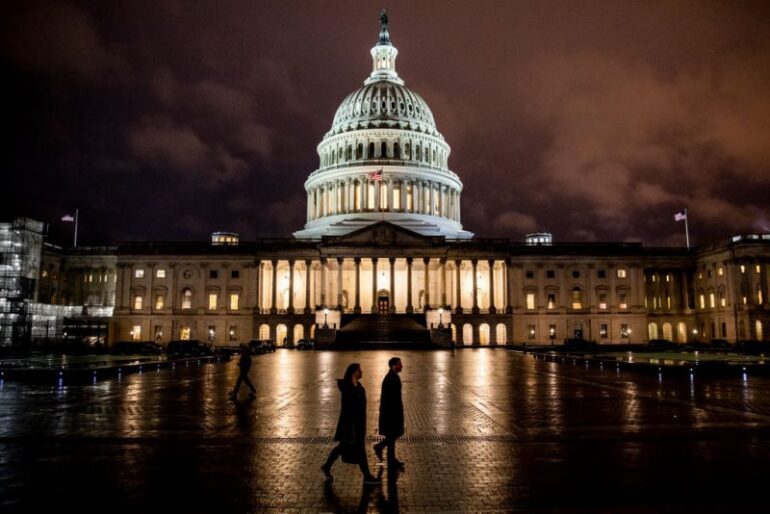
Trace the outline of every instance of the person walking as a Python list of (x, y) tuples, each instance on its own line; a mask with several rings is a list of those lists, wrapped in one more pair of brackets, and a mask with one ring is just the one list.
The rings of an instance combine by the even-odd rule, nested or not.
[(333, 479), (331, 468), (335, 461), (342, 455), (343, 462), (358, 464), (363, 475), (364, 484), (375, 484), (380, 483), (380, 479), (372, 475), (369, 469), (365, 446), (366, 412), (366, 396), (365, 389), (360, 382), (363, 374), (360, 364), (352, 363), (347, 368), (343, 378), (336, 381), (341, 392), (341, 409), (337, 427), (334, 438), (339, 444), (332, 449), (326, 461), (321, 467), (327, 481)]
[(256, 399), (256, 389), (248, 377), (248, 376), (252, 363), (250, 351), (245, 345), (242, 345), (238, 365), (240, 371), (234, 390), (229, 393), (229, 394), (232, 399), (236, 399), (240, 387), (243, 382), (250, 388), (251, 392), (249, 396), (250, 399)]
[(396, 459), (396, 441), (404, 432), (404, 414), (401, 389), (402, 385), (399, 375), (403, 368), (401, 358), (393, 357), (388, 361), (389, 371), (382, 381), (379, 422), (379, 433), (384, 436), (383, 440), (374, 445), (374, 451), (381, 463), (383, 459), (383, 450), (386, 446), (388, 450), (388, 465), (404, 468), (404, 463)]

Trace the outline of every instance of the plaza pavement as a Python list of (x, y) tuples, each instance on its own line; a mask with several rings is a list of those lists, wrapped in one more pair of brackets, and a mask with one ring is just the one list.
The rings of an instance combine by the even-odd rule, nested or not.
[(0, 383), (0, 512), (163, 513), (298, 512), (765, 512), (770, 511), (770, 379), (762, 377), (692, 378), (643, 374), (581, 363), (554, 363), (500, 348), (447, 351), (401, 351), (406, 433), (397, 449), (407, 468), (402, 474), (379, 466), (368, 444), (370, 467), (383, 476), (383, 485), (364, 488), (357, 467), (339, 462), (333, 467), (334, 481), (326, 484), (319, 469), (330, 449), (339, 411), (339, 393), (335, 382), (350, 362), (361, 362), (368, 399), (368, 427), (374, 443), (380, 387), (391, 352), (303, 352), (287, 350), (255, 357), (251, 373), (259, 397), (250, 403), (245, 386), (237, 403), (226, 399), (237, 375), (236, 362), (183, 366), (127, 376), (90, 385)]

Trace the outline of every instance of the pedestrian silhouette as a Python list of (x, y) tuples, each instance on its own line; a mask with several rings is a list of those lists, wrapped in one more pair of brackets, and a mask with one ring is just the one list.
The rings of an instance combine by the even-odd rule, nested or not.
[(369, 469), (365, 446), (366, 432), (366, 396), (365, 389), (360, 382), (363, 374), (360, 364), (352, 363), (347, 368), (343, 378), (338, 380), (338, 386), (341, 392), (341, 409), (337, 427), (334, 438), (339, 444), (332, 449), (326, 461), (321, 468), (327, 480), (332, 480), (331, 467), (340, 456), (345, 463), (357, 463), (363, 475), (365, 485), (380, 483), (379, 478), (372, 475)]
[(401, 390), (402, 386), (399, 374), (402, 370), (403, 366), (400, 358), (394, 357), (388, 361), (389, 371), (382, 381), (379, 421), (379, 433), (384, 436), (383, 440), (374, 445), (374, 451), (381, 463), (383, 459), (383, 449), (387, 447), (388, 451), (388, 463), (390, 467), (404, 467), (404, 463), (396, 459), (396, 441), (404, 432), (404, 414)]
[(256, 398), (256, 389), (248, 377), (252, 362), (249, 349), (244, 345), (241, 346), (240, 357), (238, 362), (239, 374), (234, 390), (229, 393), (232, 399), (236, 399), (239, 390), (242, 383), (245, 383), (250, 388), (251, 392), (249, 396), (250, 400)]

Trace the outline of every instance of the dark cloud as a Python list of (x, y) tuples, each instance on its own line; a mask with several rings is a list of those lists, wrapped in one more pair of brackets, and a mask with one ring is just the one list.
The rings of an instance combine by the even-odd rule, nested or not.
[[(525, 232), (550, 229), (558, 240), (641, 240), (648, 244), (682, 244), (682, 226), (673, 222), (673, 213), (687, 206), (695, 241), (705, 242), (735, 233), (770, 229), (770, 38), (770, 8), (766, 2), (509, 2), (434, 1), (389, 3), (392, 39), (400, 51), (397, 68), (409, 87), (425, 98), (451, 148), (450, 167), (464, 180), (463, 224), (479, 235), (519, 239)], [(52, 222), (76, 206), (82, 208), (82, 239), (88, 244), (128, 239), (205, 239), (210, 230), (238, 230), (246, 238), (289, 234), (305, 224), (304, 180), (318, 165), (316, 148), (343, 97), (360, 85), (372, 66), (368, 52), (376, 40), (378, 6), (356, 0), (332, 2), (256, 2), (46, 1), (8, 2), (0, 26), (0, 63), (11, 100), (1, 123), (8, 137), (0, 149), (6, 171), (0, 213), (4, 219), (21, 214)], [(69, 228), (52, 223), (52, 240), (67, 241)]]

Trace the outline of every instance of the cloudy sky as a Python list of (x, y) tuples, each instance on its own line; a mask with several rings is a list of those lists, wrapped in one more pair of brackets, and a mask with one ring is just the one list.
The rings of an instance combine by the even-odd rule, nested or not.
[(24, 215), (51, 223), (51, 241), (68, 242), (72, 228), (56, 220), (79, 207), (81, 244), (100, 244), (134, 240), (202, 240), (213, 230), (235, 230), (245, 238), (288, 236), (305, 222), (304, 179), (319, 165), (315, 147), (329, 127), (338, 104), (371, 72), (369, 50), (377, 40), (379, 9), (388, 8), (392, 41), (399, 50), (398, 73), (431, 106), (439, 129), (451, 146), (450, 167), (463, 179), (463, 225), (481, 236), (519, 238), (528, 231), (549, 230), (558, 241), (641, 241), (648, 245), (682, 245), (683, 224), (674, 222), (673, 213), (687, 207), (693, 241), (703, 243), (735, 234), (770, 230), (770, 2), (545, 1), (294, 1), (32, 1), (5, 2), (0, 27), (0, 66), (7, 98), (2, 113), (0, 221)]

